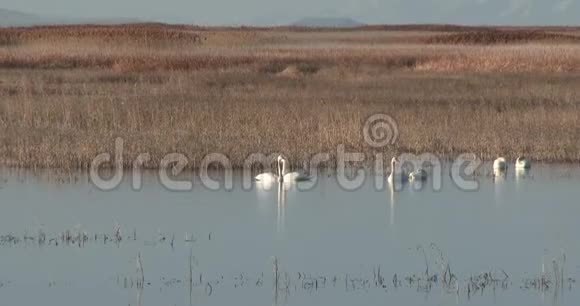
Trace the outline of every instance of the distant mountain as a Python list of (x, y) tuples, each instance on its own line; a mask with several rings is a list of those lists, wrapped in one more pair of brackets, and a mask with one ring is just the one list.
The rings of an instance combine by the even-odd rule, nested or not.
[(88, 18), (84, 19), (76, 18), (63, 18), (42, 16), (4, 9), (0, 9), (0, 27), (18, 27), (29, 26), (52, 25), (56, 25), (63, 24), (67, 25), (78, 24), (96, 24), (111, 25), (116, 24), (137, 23), (142, 21), (137, 19), (125, 18)]
[(304, 18), (292, 24), (292, 26), (307, 27), (319, 27), (342, 28), (351, 28), (358, 27), (366, 25), (350, 18), (328, 17), (311, 17), (309, 18)]

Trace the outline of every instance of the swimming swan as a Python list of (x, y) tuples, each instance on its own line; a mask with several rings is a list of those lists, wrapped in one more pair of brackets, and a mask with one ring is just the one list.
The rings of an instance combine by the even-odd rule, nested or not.
[(398, 161), (396, 157), (394, 157), (391, 161), (391, 173), (388, 178), (388, 182), (391, 184), (398, 183), (402, 183), (408, 180), (409, 176), (405, 174), (403, 170), (399, 169), (397, 169), (397, 165)]
[(501, 157), (500, 157), (496, 159), (493, 164), (493, 172), (494, 176), (502, 176), (506, 174), (508, 167), (507, 163), (505, 158)]
[(531, 167), (531, 163), (529, 160), (522, 156), (518, 157), (515, 164), (515, 168), (518, 169), (530, 169)]
[(287, 159), (280, 155), (277, 159), (277, 173), (275, 174), (270, 172), (261, 174), (255, 177), (256, 180), (265, 184), (270, 184), (276, 182), (296, 182), (307, 181), (311, 179), (308, 175), (303, 172), (287, 172), (286, 166), (288, 162)]
[(270, 184), (276, 182), (282, 182), (283, 177), (279, 175), (282, 171), (282, 162), (283, 158), (282, 156), (278, 156), (277, 161), (277, 173), (275, 174), (270, 172), (259, 174), (259, 175), (255, 177), (255, 180), (266, 184)]
[(418, 169), (409, 174), (409, 181), (423, 181), (427, 180), (428, 176), (428, 172), (423, 169)]
[(279, 158), (279, 162), (281, 165), (281, 171), (282, 175), (281, 177), (281, 181), (286, 182), (295, 182), (308, 181), (312, 178), (305, 173), (306, 172), (301, 171), (287, 172), (286, 164), (288, 163), (287, 159), (281, 156)]
[(506, 171), (508, 167), (507, 164), (506, 159), (502, 157), (500, 157), (496, 159), (493, 164), (493, 169), (497, 171)]

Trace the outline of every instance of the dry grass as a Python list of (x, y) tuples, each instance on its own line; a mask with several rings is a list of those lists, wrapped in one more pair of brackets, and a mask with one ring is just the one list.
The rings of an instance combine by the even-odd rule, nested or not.
[[(127, 167), (139, 153), (149, 152), (153, 160), (146, 166), (155, 168), (166, 153), (183, 152), (192, 162), (189, 167), (196, 167), (206, 154), (216, 152), (227, 154), (238, 167), (249, 154), (283, 152), (297, 165), (320, 151), (335, 154), (338, 144), (345, 144), (349, 150), (373, 154), (377, 152), (364, 143), (361, 130), (367, 116), (379, 112), (388, 113), (397, 120), (401, 134), (397, 144), (383, 150), (387, 154), (431, 152), (448, 158), (471, 151), (486, 159), (501, 155), (513, 158), (520, 154), (543, 161), (580, 161), (580, 94), (577, 89), (580, 81), (580, 46), (572, 44), (548, 44), (485, 46), (421, 45), (416, 38), (440, 35), (409, 30), (410, 41), (403, 42), (405, 35), (398, 31), (381, 33), (376, 30), (303, 32), (280, 29), (261, 30), (201, 29), (194, 32), (205, 37), (200, 41), (159, 34), (153, 43), (152, 33), (193, 31), (188, 27), (169, 28), (160, 25), (152, 27), (146, 35), (134, 29), (103, 27), (71, 29), (52, 28), (0, 30), (0, 142), (0, 164), (27, 167), (86, 168), (96, 155), (105, 151), (112, 152), (115, 137), (124, 137)], [(70, 34), (34, 36), (26, 31), (63, 31)], [(17, 38), (5, 33), (20, 32)], [(101, 31), (114, 34), (86, 34)], [(103, 36), (115, 43), (104, 43)]]
[(525, 45), (479, 46), (464, 46), (453, 51), (446, 50), (437, 56), (418, 62), (413, 69), (417, 71), (442, 72), (497, 72), (501, 73), (566, 72), (575, 72), (580, 71), (580, 45), (574, 45), (562, 44), (558, 45), (544, 44), (527, 44)]
[(533, 42), (545, 42), (560, 43), (564, 42), (573, 43), (580, 43), (580, 38), (576, 36), (567, 34), (555, 33), (539, 30), (486, 30), (484, 31), (474, 31), (457, 33), (445, 35), (439, 35), (427, 38), (427, 43), (440, 44), (470, 44), (479, 45), (502, 44), (526, 43)]

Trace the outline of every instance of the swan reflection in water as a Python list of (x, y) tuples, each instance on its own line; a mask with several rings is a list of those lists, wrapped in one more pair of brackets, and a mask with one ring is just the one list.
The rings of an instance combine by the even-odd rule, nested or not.
[(523, 180), (532, 178), (531, 174), (529, 173), (531, 172), (530, 169), (516, 169), (515, 171), (515, 175), (516, 181), (521, 181)]
[(276, 173), (268, 172), (260, 174), (255, 177), (257, 190), (260, 191), (270, 191), (274, 185), (277, 185), (277, 229), (279, 233), (284, 231), (285, 221), (286, 199), (286, 192), (293, 188), (298, 188), (298, 184), (312, 182), (313, 178), (304, 171), (300, 170), (291, 171), (288, 166), (289, 162), (288, 159), (281, 155), (277, 157), (276, 169)]
[(390, 200), (390, 208), (389, 221), (389, 225), (391, 226), (395, 225), (395, 207), (396, 203), (395, 192), (395, 186), (392, 184), (388, 184), (389, 188)]
[(286, 192), (290, 187), (290, 185), (281, 183), (282, 184), (278, 184), (277, 205), (277, 232), (280, 233), (284, 232), (285, 228), (285, 222), (286, 200)]
[(276, 220), (277, 232), (280, 233), (284, 232), (285, 226), (285, 215), (287, 199), (287, 192), (293, 188), (294, 188), (296, 184), (292, 184), (292, 182), (264, 181), (256, 181), (256, 189), (260, 195), (269, 198), (264, 204), (268, 204), (268, 208), (272, 204), (271, 199), (268, 195), (271, 195), (271, 191), (276, 190), (277, 195), (276, 202), (276, 214), (277, 218)]
[(526, 187), (526, 181), (532, 180), (533, 178), (531, 174), (530, 173), (530, 169), (528, 168), (520, 168), (515, 170), (515, 186), (516, 192), (520, 193), (525, 192), (525, 189), (530, 187)]

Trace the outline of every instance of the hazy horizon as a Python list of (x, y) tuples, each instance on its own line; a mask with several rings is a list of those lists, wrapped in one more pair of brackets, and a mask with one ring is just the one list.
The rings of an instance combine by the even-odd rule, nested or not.
[(49, 2), (42, 0), (19, 0), (18, 2), (6, 3), (0, 0), (0, 8), (43, 16), (69, 18), (132, 18), (147, 21), (156, 21), (172, 23), (191, 23), (211, 25), (276, 25), (287, 24), (305, 17), (348, 17), (367, 24), (412, 23), (441, 23), (474, 25), (479, 24), (532, 25), (578, 25), (576, 12), (580, 12), (580, 0), (558, 0), (550, 2), (543, 0), (382, 0), (319, 0), (315, 1), (297, 0), (292, 2), (277, 0), (248, 0), (244, 1), (224, 0), (167, 0), (162, 3), (151, 0), (125, 0), (121, 1), (105, 0), (100, 1), (74, 0), (54, 0)]

